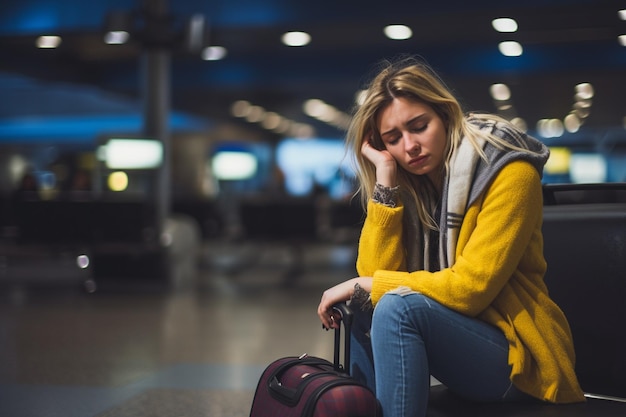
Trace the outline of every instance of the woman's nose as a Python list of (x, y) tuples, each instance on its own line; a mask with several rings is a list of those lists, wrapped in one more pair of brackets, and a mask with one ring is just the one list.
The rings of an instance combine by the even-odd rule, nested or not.
[(406, 135), (403, 135), (403, 140), (405, 148), (405, 151), (410, 154), (412, 154), (419, 153), (420, 149), (420, 146), (418, 142), (408, 134), (404, 134)]

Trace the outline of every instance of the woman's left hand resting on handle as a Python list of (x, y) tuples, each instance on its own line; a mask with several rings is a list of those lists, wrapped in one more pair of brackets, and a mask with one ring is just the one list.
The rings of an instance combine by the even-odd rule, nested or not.
[(324, 328), (328, 329), (340, 327), (339, 321), (335, 319), (332, 308), (336, 303), (349, 301), (354, 293), (355, 285), (358, 283), (366, 292), (371, 292), (372, 286), (372, 277), (357, 277), (336, 285), (324, 291), (317, 311)]

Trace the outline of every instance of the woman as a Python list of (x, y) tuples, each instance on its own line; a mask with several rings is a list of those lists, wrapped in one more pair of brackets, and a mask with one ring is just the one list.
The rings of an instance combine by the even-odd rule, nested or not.
[[(389, 64), (371, 81), (364, 103), (356, 110), (346, 141), (355, 158), (360, 194), (367, 212), (359, 243), (357, 271), (360, 276), (325, 290), (317, 312), (325, 328), (337, 327), (331, 305), (351, 299), (357, 313), (353, 336), (351, 373), (374, 389), (381, 403), (385, 417), (425, 416), (431, 374), (458, 395), (477, 401), (513, 401), (534, 398), (548, 402), (563, 403), (585, 401), (574, 371), (575, 357), (570, 329), (564, 314), (549, 297), (543, 278), (547, 267), (543, 255), (541, 174), (549, 153), (546, 147), (497, 116), (481, 114), (465, 115), (454, 96), (428, 67), (412, 59)], [(367, 313), (367, 305), (376, 307)]]

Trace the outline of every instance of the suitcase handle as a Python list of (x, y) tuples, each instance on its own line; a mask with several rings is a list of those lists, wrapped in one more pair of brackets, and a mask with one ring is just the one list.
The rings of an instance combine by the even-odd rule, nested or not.
[(341, 338), (341, 325), (335, 330), (334, 343), (334, 357), (333, 364), (336, 371), (345, 373), (349, 373), (350, 361), (350, 348), (351, 328), (353, 320), (353, 313), (346, 303), (339, 303), (332, 307), (333, 311), (340, 315), (339, 321), (342, 321), (346, 333), (344, 339), (345, 339), (344, 348), (344, 362), (342, 367), (340, 362)]
[(316, 377), (324, 375), (335, 375), (331, 370), (331, 364), (327, 360), (314, 357), (303, 356), (298, 358), (295, 357), (277, 367), (268, 378), (268, 388), (271, 396), (289, 406), (295, 406), (299, 401), (306, 386), (302, 384), (297, 388), (290, 388), (281, 384), (280, 380), (283, 374), (293, 367), (302, 365), (306, 365), (314, 367), (326, 367), (330, 371), (317, 373)]

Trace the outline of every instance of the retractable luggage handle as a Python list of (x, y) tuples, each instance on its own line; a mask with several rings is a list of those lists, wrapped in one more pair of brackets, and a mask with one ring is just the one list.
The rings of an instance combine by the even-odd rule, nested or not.
[(340, 315), (340, 321), (342, 322), (345, 329), (344, 358), (343, 367), (340, 362), (341, 328), (341, 324), (335, 329), (334, 354), (333, 364), (336, 371), (340, 372), (349, 373), (350, 363), (350, 348), (351, 328), (353, 320), (353, 311), (344, 303), (338, 303), (333, 306), (332, 310)]

